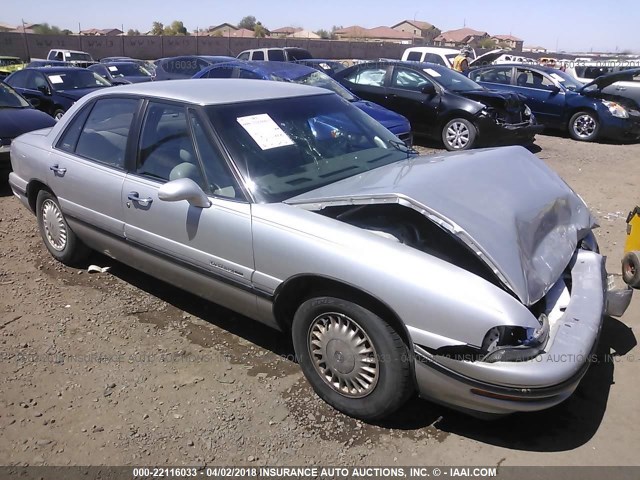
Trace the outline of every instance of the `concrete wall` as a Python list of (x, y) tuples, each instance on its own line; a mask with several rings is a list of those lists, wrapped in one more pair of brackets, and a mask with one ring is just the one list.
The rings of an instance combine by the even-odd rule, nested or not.
[(45, 58), (51, 48), (87, 51), (96, 59), (109, 56), (127, 56), (144, 59), (154, 59), (172, 56), (193, 54), (208, 55), (224, 55), (235, 56), (242, 51), (250, 48), (296, 46), (308, 49), (315, 58), (341, 59), (352, 58), (368, 59), (387, 58), (399, 58), (407, 45), (378, 42), (358, 42), (319, 40), (264, 38), (236, 38), (195, 36), (109, 36), (43, 35), (2, 32), (0, 36), (0, 55), (18, 56), (24, 59), (33, 58)]

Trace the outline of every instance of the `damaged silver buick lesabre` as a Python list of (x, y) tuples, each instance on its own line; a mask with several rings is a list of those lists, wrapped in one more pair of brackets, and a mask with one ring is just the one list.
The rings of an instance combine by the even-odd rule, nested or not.
[(549, 408), (571, 396), (585, 372), (600, 332), (603, 312), (622, 314), (631, 293), (608, 291), (604, 261), (591, 230), (596, 226), (587, 206), (559, 177), (523, 147), (511, 147), (421, 157), (367, 115), (329, 91), (304, 86), (247, 80), (188, 80), (124, 86), (91, 94), (78, 101), (55, 127), (23, 135), (12, 143), (10, 184), (15, 195), (34, 212), (46, 247), (56, 259), (68, 264), (80, 264), (92, 248), (186, 290), (291, 334), (300, 367), (318, 395), (336, 408), (352, 416), (370, 420), (390, 415), (416, 390), (423, 397), (473, 414), (496, 415)]

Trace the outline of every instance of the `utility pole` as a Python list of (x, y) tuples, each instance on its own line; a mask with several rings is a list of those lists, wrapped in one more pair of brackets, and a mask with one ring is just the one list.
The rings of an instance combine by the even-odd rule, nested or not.
[(25, 47), (28, 61), (31, 61), (30, 55), (29, 46), (28, 40), (26, 35), (26, 31), (24, 19), (21, 19), (23, 28), (23, 36), (25, 44)]

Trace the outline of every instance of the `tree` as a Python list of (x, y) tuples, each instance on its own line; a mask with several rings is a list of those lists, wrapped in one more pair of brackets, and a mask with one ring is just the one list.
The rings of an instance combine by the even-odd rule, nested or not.
[(55, 25), (51, 26), (46, 22), (39, 25), (34, 26), (33, 29), (34, 33), (44, 35), (58, 35), (62, 33), (61, 29)]
[(73, 33), (72, 31), (68, 29), (65, 29), (61, 31), (61, 34), (66, 35), (72, 35)]
[(266, 37), (269, 33), (269, 31), (258, 21), (255, 26), (253, 30), (254, 30), (254, 37), (261, 38), (262, 38)]
[(314, 33), (321, 37), (323, 39), (330, 39), (331, 37), (331, 35), (327, 30), (321, 29), (314, 32)]
[(182, 21), (174, 20), (169, 27), (165, 27), (164, 31), (165, 31), (164, 35), (189, 35), (188, 31), (184, 25)]
[(256, 24), (257, 26), (256, 17), (252, 15), (250, 15), (242, 18), (240, 22), (239, 22), (237, 26), (239, 29), (244, 28), (250, 30), (255, 30)]
[(127, 31), (127, 35), (130, 36), (137, 36), (141, 35), (140, 31), (136, 29), (130, 29)]
[(495, 48), (495, 42), (493, 39), (489, 38), (485, 38), (479, 41), (478, 45), (479, 47), (485, 49)]
[(330, 38), (331, 40), (335, 40), (338, 39), (336, 32), (343, 29), (343, 26), (341, 26), (333, 25), (330, 34)]
[(152, 24), (151, 35), (154, 35), (159, 36), (163, 34), (164, 26), (161, 22), (155, 21)]

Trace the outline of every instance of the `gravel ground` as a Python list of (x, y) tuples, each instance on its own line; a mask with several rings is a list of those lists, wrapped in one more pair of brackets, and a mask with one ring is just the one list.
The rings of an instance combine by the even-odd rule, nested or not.
[[(333, 464), (338, 465), (640, 465), (637, 448), (640, 443), (640, 408), (639, 357), (632, 329), (640, 325), (640, 300), (636, 297), (623, 319), (605, 318), (600, 353), (615, 353), (615, 360), (593, 364), (574, 396), (563, 404), (546, 412), (516, 415), (494, 422), (483, 422), (418, 399), (381, 425), (367, 424), (342, 415), (317, 398), (292, 360), (293, 349), (286, 336), (96, 254), (91, 263), (112, 267), (108, 273), (91, 274), (55, 263), (42, 245), (34, 219), (10, 193), (4, 182), (0, 188), (0, 464), (6, 465), (265, 465)], [(557, 171), (587, 201), (601, 222), (597, 234), (611, 272), (618, 275), (625, 234), (625, 215), (640, 199), (640, 145), (581, 144), (558, 136), (539, 136), (535, 153)]]

